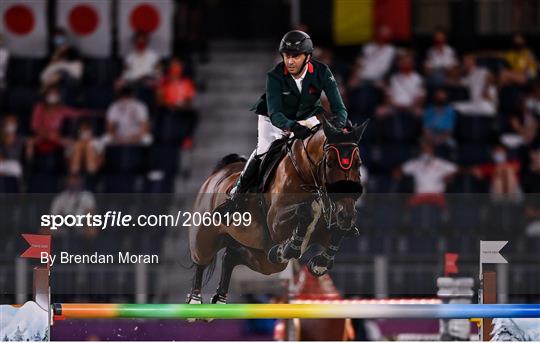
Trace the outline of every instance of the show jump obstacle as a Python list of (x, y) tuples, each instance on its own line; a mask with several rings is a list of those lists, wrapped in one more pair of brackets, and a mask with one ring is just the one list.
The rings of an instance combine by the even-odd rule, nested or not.
[(317, 318), (324, 319), (349, 318), (374, 319), (378, 318), (399, 319), (433, 318), (442, 319), (499, 318), (533, 318), (540, 317), (540, 304), (365, 304), (343, 303), (295, 304), (131, 304), (84, 304), (53, 304), (53, 313), (57, 318), (76, 319), (108, 318), (151, 319), (185, 319), (190, 318), (213, 319), (254, 319), (271, 318), (290, 319), (294, 318), (309, 319)]
[[(41, 306), (48, 307), (51, 322), (64, 319), (118, 319), (122, 318), (133, 319), (186, 319), (190, 318), (209, 319), (256, 319), (265, 318), (288, 319), (314, 319), (358, 318), (367, 319), (383, 318), (394, 319), (413, 319), (424, 318), (441, 319), (540, 318), (540, 304), (496, 304), (496, 289), (493, 275), (485, 270), (481, 273), (480, 294), (480, 304), (444, 303), (417, 300), (411, 301), (382, 302), (375, 300), (344, 300), (306, 301), (287, 304), (122, 304), (58, 303), (50, 304), (49, 279), (49, 269), (35, 269), (34, 289), (37, 294), (35, 301)], [(484, 322), (484, 339), (488, 338), (489, 328)], [(493, 263), (488, 261), (483, 263)]]

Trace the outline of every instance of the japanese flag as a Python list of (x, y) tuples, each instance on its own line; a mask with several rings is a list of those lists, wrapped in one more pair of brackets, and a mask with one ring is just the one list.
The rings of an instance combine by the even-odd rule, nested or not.
[(0, 31), (4, 36), (5, 41), (9, 51), (15, 56), (43, 58), (47, 53), (48, 38), (46, 27), (46, 18), (47, 2), (42, 0), (0, 0)]
[(118, 40), (121, 55), (126, 55), (131, 50), (133, 34), (140, 31), (148, 32), (150, 35), (150, 46), (161, 56), (169, 56), (171, 52), (172, 34), (172, 20), (174, 8), (172, 0), (120, 0), (118, 12)]
[(111, 53), (111, 2), (104, 0), (59, 0), (57, 3), (57, 10), (56, 14), (57, 26), (66, 29), (75, 46), (86, 56), (97, 57), (108, 57)]

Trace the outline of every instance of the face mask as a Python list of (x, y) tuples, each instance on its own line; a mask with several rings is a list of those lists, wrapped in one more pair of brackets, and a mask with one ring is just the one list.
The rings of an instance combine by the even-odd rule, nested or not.
[(144, 50), (146, 48), (147, 44), (145, 41), (137, 41), (135, 44), (136, 49), (140, 51)]
[(8, 124), (7, 123), (5, 127), (4, 128), (4, 133), (7, 134), (11, 134), (16, 133), (17, 129), (17, 125), (12, 123)]
[(46, 98), (46, 100), (47, 104), (51, 105), (55, 105), (59, 103), (60, 101), (60, 96), (58, 94), (52, 93), (54, 94), (49, 94)]
[(182, 74), (182, 67), (178, 65), (172, 65), (169, 70), (171, 76), (176, 77), (180, 77)]
[(413, 66), (409, 64), (405, 64), (400, 67), (400, 71), (404, 73), (411, 73), (409, 72), (413, 71)]
[(65, 36), (63, 35), (55, 35), (53, 39), (53, 43), (55, 47), (59, 47), (65, 44), (66, 44), (67, 40)]
[(434, 39), (434, 44), (438, 46), (441, 46), (445, 44), (446, 42), (445, 38), (438, 38)]
[(493, 160), (498, 164), (506, 162), (506, 154), (503, 152), (497, 152), (493, 154)]

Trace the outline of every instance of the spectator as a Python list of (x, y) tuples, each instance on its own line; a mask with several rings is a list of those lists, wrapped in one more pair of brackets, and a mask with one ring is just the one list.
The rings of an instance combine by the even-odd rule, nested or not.
[(510, 68), (502, 70), (500, 76), (500, 80), (501, 84), (515, 84), (522, 85), (533, 79), (537, 76), (537, 69), (538, 67), (536, 59), (533, 52), (529, 49), (523, 36), (524, 35), (518, 33), (513, 36), (513, 49), (505, 53), (504, 57), (508, 63)]
[(22, 160), (24, 145), (24, 139), (17, 134), (18, 124), (17, 117), (13, 115), (8, 115), (4, 117), (1, 128), (0, 137), (0, 176), (7, 176), (21, 178), (23, 171), (22, 164)]
[(367, 44), (363, 49), (362, 56), (357, 59), (357, 62), (353, 69), (349, 82), (349, 86), (354, 87), (360, 86), (363, 81), (373, 82), (380, 81), (387, 75), (391, 68), (396, 54), (396, 48), (391, 44), (390, 44), (392, 36), (390, 28), (386, 26), (382, 26), (377, 31), (376, 37), (375, 41)]
[(35, 136), (28, 141), (27, 150), (28, 157), (31, 158), (35, 153), (48, 153), (67, 146), (71, 141), (67, 138), (62, 136), (61, 130), (65, 119), (72, 117), (78, 117), (89, 114), (84, 110), (77, 110), (63, 104), (59, 89), (55, 86), (51, 86), (44, 91), (41, 101), (35, 105), (32, 116), (31, 123), (31, 128)]
[(161, 79), (160, 83), (157, 89), (157, 95), (158, 103), (163, 108), (162, 112), (180, 117), (184, 123), (187, 130), (187, 136), (192, 136), (198, 120), (198, 114), (193, 108), (193, 100), (196, 94), (195, 86), (192, 80), (183, 74), (184, 68), (183, 61), (178, 58), (173, 58), (168, 67), (165, 74)]
[(387, 92), (388, 103), (391, 107), (383, 106), (378, 112), (379, 115), (384, 115), (388, 113), (393, 109), (397, 110), (401, 112), (406, 112), (418, 114), (422, 113), (422, 108), (425, 96), (425, 92), (422, 78), (414, 69), (412, 56), (408, 54), (405, 54), (400, 57), (398, 64), (399, 68), (398, 72), (391, 77), (389, 86)]
[(149, 125), (148, 110), (146, 105), (134, 97), (134, 91), (130, 86), (125, 86), (120, 89), (119, 98), (109, 108), (106, 115), (107, 127), (107, 132), (102, 143), (108, 144), (131, 145), (150, 145), (152, 142), (152, 137), (149, 131)]
[(2, 34), (0, 32), (0, 111), (4, 103), (4, 95), (6, 87), (6, 76), (7, 70), (10, 54), (6, 47), (4, 46)]
[(156, 70), (159, 60), (159, 56), (153, 49), (149, 47), (149, 34), (144, 32), (137, 32), (133, 39), (133, 49), (126, 57), (124, 61), (125, 66), (122, 76), (123, 81), (134, 83), (146, 83), (154, 78), (156, 74)]
[(69, 164), (70, 164), (70, 172), (73, 174), (78, 174), (82, 172), (86, 174), (93, 175), (99, 170), (103, 162), (103, 148), (99, 141), (94, 136), (92, 126), (87, 122), (82, 122), (79, 127), (79, 135), (78, 139), (74, 145)]
[(415, 187), (415, 193), (421, 195), (440, 195), (445, 192), (446, 184), (450, 177), (456, 173), (458, 169), (456, 165), (443, 159), (434, 156), (434, 152), (433, 145), (427, 141), (423, 141), (421, 144), (421, 153), (419, 157), (408, 161), (402, 166), (401, 171), (406, 175), (413, 176)]
[[(536, 83), (530, 95), (525, 99), (524, 103), (522, 116), (515, 115), (510, 117), (510, 125), (514, 132), (518, 135), (517, 139), (519, 144), (529, 145), (535, 142), (538, 138), (538, 134), (540, 115), (540, 83)], [(504, 135), (504, 139), (508, 139), (509, 135)]]
[(438, 30), (433, 37), (433, 46), (428, 50), (425, 65), (425, 71), (429, 83), (435, 85), (440, 85), (444, 83), (450, 70), (456, 67), (458, 63), (457, 62), (454, 49), (447, 44), (446, 34), (442, 31)]
[(66, 177), (65, 185), (65, 189), (60, 193), (54, 197), (51, 207), (50, 212), (53, 215), (85, 215), (89, 213), (91, 214), (95, 212), (96, 206), (96, 201), (94, 196), (91, 192), (83, 190), (83, 183), (81, 178), (77, 175), (70, 175)]
[(424, 128), (424, 134), (426, 138), (435, 145), (446, 144), (452, 144), (452, 136), (455, 126), (455, 112), (451, 105), (448, 104), (448, 97), (447, 92), (442, 88), (438, 88), (434, 94), (434, 103), (427, 107), (424, 112), (423, 122)]
[(483, 68), (477, 66), (476, 58), (473, 54), (468, 54), (463, 57), (463, 71), (465, 74), (461, 81), (463, 85), (469, 88), (470, 100), (457, 102), (454, 103), (454, 108), (464, 115), (475, 115), (492, 116), (496, 114), (497, 104), (497, 90), (494, 84), (494, 79), (487, 69)]
[(508, 200), (516, 202), (521, 201), (522, 197), (522, 192), (518, 176), (522, 164), (516, 159), (509, 159), (506, 148), (502, 145), (498, 144), (492, 149), (492, 163), (480, 166), (476, 168), (476, 173), (489, 181), (491, 186), (490, 192), (493, 200), (498, 201), (504, 201)]
[(68, 45), (62, 45), (54, 53), (49, 63), (40, 76), (43, 87), (60, 84), (67, 87), (75, 85), (81, 80), (83, 73), (83, 63), (76, 49)]

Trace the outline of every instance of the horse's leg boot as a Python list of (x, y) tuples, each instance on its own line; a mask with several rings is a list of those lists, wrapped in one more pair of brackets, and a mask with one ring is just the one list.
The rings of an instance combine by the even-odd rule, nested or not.
[(322, 253), (314, 257), (309, 261), (308, 265), (308, 269), (313, 276), (319, 277), (327, 273), (331, 269), (333, 268), (335, 255), (336, 255), (339, 249), (342, 240), (345, 235), (341, 232), (335, 232), (332, 236), (330, 244)]
[(284, 258), (288, 260), (292, 259), (296, 259), (300, 258), (301, 254), (301, 247), (307, 232), (307, 229), (312, 220), (311, 215), (312, 213), (310, 205), (305, 203), (298, 206), (296, 210), (296, 215), (298, 219), (298, 223), (293, 233), (293, 236), (285, 243), (283, 251)]
[[(202, 297), (200, 293), (191, 293), (187, 295), (186, 303), (189, 304), (202, 304)], [(194, 318), (187, 318), (186, 320), (191, 323), (196, 321), (198, 319)]]

